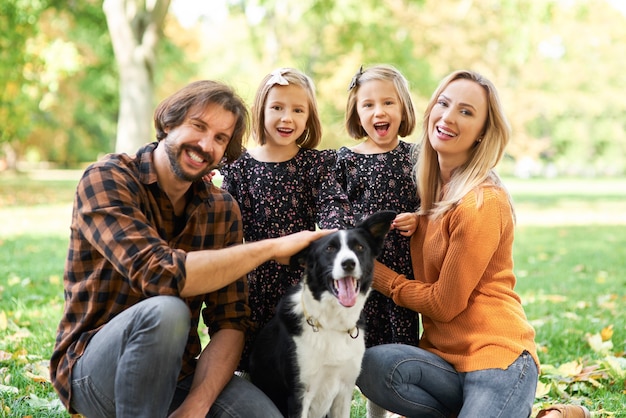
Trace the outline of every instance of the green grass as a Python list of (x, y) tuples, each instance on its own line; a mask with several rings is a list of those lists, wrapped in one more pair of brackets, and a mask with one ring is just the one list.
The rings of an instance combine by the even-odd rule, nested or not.
[[(518, 222), (514, 253), (518, 287), (528, 316), (537, 331), (537, 342), (543, 367), (541, 396), (536, 400), (536, 407), (562, 401), (583, 403), (594, 411), (596, 417), (624, 417), (626, 329), (626, 180), (506, 180), (516, 203)], [(0, 173), (0, 332), (0, 417), (69, 417), (64, 411), (58, 409), (58, 402), (47, 378), (47, 362), (50, 356), (63, 303), (62, 278), (72, 199), (78, 176), (73, 172), (67, 179), (54, 173), (37, 176), (9, 176)], [(352, 418), (365, 417), (365, 400), (355, 391)], [(592, 337), (599, 338), (600, 347)]]

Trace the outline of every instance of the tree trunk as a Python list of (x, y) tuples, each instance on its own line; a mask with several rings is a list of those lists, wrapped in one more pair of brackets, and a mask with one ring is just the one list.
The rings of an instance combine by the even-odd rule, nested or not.
[(154, 82), (153, 75), (155, 64), (155, 49), (161, 36), (163, 23), (171, 0), (104, 0), (103, 7), (118, 67), (120, 82), (120, 107), (119, 111), (116, 144), (116, 152), (134, 153), (141, 145), (154, 140), (152, 133), (152, 120), (154, 92)]

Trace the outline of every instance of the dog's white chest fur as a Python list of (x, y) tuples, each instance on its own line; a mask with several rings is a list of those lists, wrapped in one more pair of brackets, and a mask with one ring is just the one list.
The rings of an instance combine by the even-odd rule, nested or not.
[[(305, 286), (301, 291), (293, 295), (294, 301), (299, 298), (302, 303), (294, 303), (294, 310), (302, 316), (302, 334), (294, 337), (298, 355), (299, 381), (306, 382), (302, 400), (302, 418), (322, 418), (330, 410), (330, 417), (337, 418), (349, 417), (350, 406), (355, 382), (360, 372), (362, 359), (365, 349), (363, 331), (356, 326), (367, 295), (359, 295), (356, 304), (349, 308), (340, 305), (335, 297), (325, 294), (320, 301), (315, 301)], [(306, 305), (306, 316), (302, 307)]]

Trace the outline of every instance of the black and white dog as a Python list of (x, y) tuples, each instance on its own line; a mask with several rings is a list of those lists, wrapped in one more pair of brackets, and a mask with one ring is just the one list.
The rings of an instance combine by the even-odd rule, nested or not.
[(252, 382), (267, 394), (286, 417), (317, 418), (328, 416), (335, 418), (349, 417), (353, 392), (365, 349), (361, 313), (370, 290), (373, 277), (374, 260), (381, 251), (384, 239), (396, 214), (390, 210), (372, 214), (353, 229), (336, 231), (310, 244), (308, 248), (294, 256), (291, 261), (304, 266), (305, 272), (302, 281), (291, 289), (279, 302), (275, 316), (259, 333), (250, 357), (250, 375)]

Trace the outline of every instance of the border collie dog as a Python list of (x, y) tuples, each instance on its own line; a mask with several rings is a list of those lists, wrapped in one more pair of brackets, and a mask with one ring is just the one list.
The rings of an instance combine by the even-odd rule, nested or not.
[(304, 275), (300, 283), (289, 290), (279, 303), (274, 317), (260, 332), (255, 342), (250, 359), (250, 375), (252, 382), (267, 394), (286, 417), (295, 418), (345, 418), (350, 416), (351, 401), (356, 380), (360, 372), (365, 346), (361, 317), (361, 313), (372, 284), (374, 261), (381, 251), (384, 239), (396, 214), (392, 210), (374, 213), (352, 229), (337, 231), (311, 243), (308, 248), (292, 257), (291, 262), (304, 266)]

